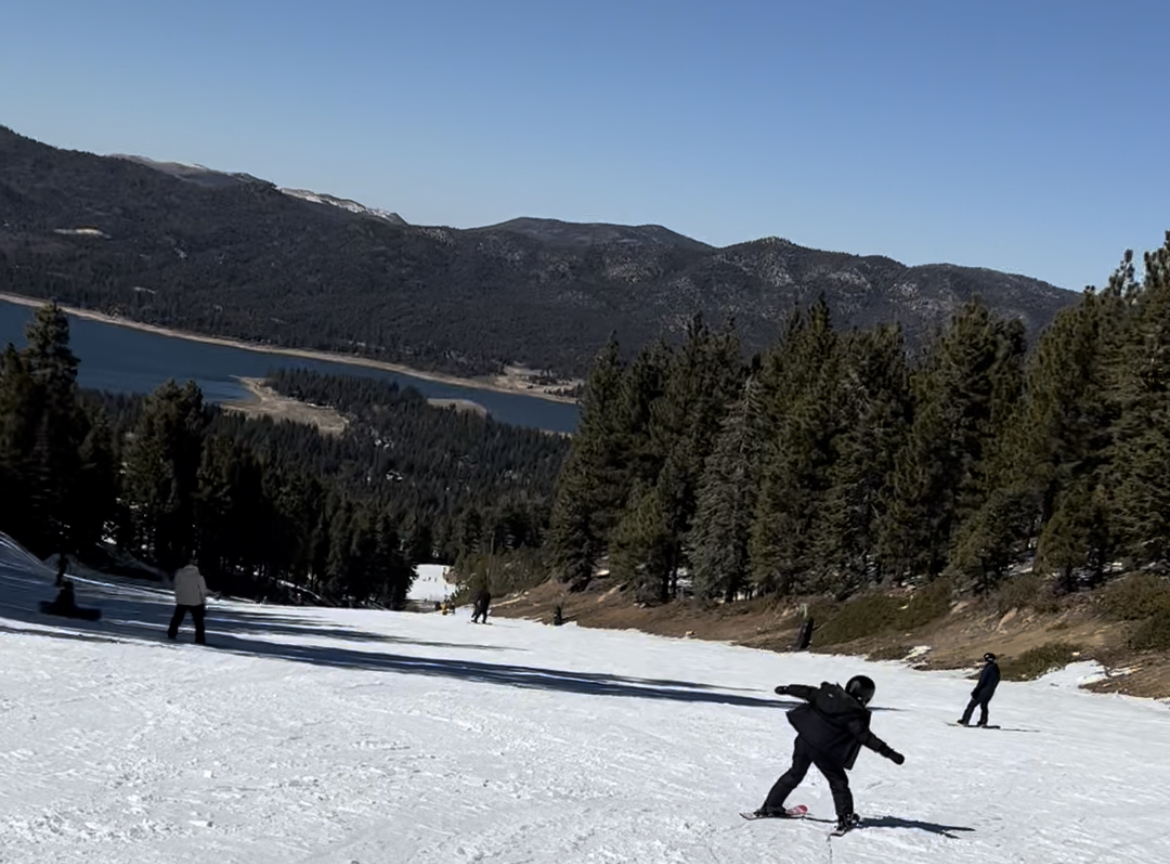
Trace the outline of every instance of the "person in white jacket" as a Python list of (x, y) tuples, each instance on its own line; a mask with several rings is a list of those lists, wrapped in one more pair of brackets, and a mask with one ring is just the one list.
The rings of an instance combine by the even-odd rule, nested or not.
[(188, 611), (191, 613), (195, 629), (195, 643), (205, 645), (205, 635), (204, 622), (208, 590), (203, 576), (193, 563), (179, 569), (175, 574), (173, 580), (176, 606), (167, 633), (169, 639), (176, 639), (179, 627)]

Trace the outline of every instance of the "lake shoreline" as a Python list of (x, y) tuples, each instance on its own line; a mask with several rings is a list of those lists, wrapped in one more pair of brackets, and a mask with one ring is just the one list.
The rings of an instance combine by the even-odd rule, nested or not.
[[(290, 348), (253, 343), (238, 339), (207, 335), (144, 323), (113, 315), (66, 305), (58, 304), (65, 313), (75, 317), (177, 339), (253, 352), (350, 365), (384, 371), (442, 384), (477, 390), (487, 390), (503, 394), (526, 396), (562, 404), (575, 405), (577, 400), (518, 383), (501, 383), (500, 377), (494, 378), (465, 378), (448, 374), (416, 369), (405, 365), (356, 356), (309, 349)], [(50, 300), (0, 291), (0, 301), (33, 308), (45, 305)]]

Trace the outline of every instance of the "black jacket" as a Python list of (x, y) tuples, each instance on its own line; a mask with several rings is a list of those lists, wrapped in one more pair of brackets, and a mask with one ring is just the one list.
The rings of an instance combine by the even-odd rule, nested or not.
[(864, 705), (846, 693), (840, 685), (825, 682), (818, 688), (805, 685), (787, 685), (785, 692), (809, 702), (788, 712), (789, 721), (803, 739), (828, 760), (845, 768), (852, 768), (860, 749), (863, 745), (890, 759), (893, 749), (869, 730), (871, 713)]
[(982, 701), (990, 700), (994, 694), (1000, 681), (1000, 671), (996, 661), (988, 661), (982, 670), (976, 686), (972, 692), (972, 698)]

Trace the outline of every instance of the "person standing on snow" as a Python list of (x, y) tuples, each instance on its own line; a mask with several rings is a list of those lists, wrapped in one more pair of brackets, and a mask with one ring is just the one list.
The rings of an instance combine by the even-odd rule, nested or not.
[(478, 593), (475, 599), (474, 606), (474, 612), (472, 618), (472, 623), (480, 623), (479, 619), (482, 618), (482, 623), (487, 623), (488, 612), (491, 600), (491, 594), (485, 585)]
[(167, 633), (169, 640), (175, 640), (180, 626), (186, 614), (190, 612), (194, 623), (196, 644), (205, 644), (205, 634), (204, 623), (208, 590), (203, 576), (193, 563), (176, 571), (173, 579), (176, 605)]
[(985, 663), (976, 686), (972, 692), (970, 701), (958, 722), (967, 727), (976, 706), (980, 707), (980, 718), (976, 725), (982, 727), (988, 725), (988, 705), (995, 693), (1001, 677), (995, 654), (988, 652), (982, 657)]
[(825, 682), (819, 688), (806, 685), (782, 685), (775, 688), (776, 694), (794, 696), (808, 703), (787, 712), (788, 720), (797, 731), (791, 768), (773, 784), (764, 804), (754, 815), (764, 817), (784, 817), (786, 799), (804, 778), (810, 765), (815, 765), (829, 783), (837, 815), (837, 830), (843, 832), (855, 827), (861, 819), (856, 813), (846, 771), (853, 767), (860, 748), (864, 745), (901, 766), (905, 758), (869, 730), (871, 713), (867, 707), (875, 692), (875, 684), (869, 677), (859, 675), (850, 679), (845, 687)]

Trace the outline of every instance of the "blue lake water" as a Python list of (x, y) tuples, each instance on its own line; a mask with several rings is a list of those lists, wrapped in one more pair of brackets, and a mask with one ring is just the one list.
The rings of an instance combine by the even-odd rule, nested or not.
[[(499, 422), (560, 432), (574, 432), (578, 418), (578, 407), (535, 397), (453, 385), (357, 365), (314, 360), (193, 341), (70, 316), (71, 348), (80, 361), (79, 384), (83, 387), (118, 392), (149, 393), (171, 377), (180, 383), (194, 379), (208, 401), (217, 402), (246, 398), (249, 392), (233, 377), (261, 377), (274, 368), (306, 368), (325, 373), (375, 378), (413, 387), (429, 398), (469, 399), (483, 406)], [(20, 348), (25, 345), (24, 330), (36, 311), (31, 307), (0, 301), (0, 349), (10, 341)]]

